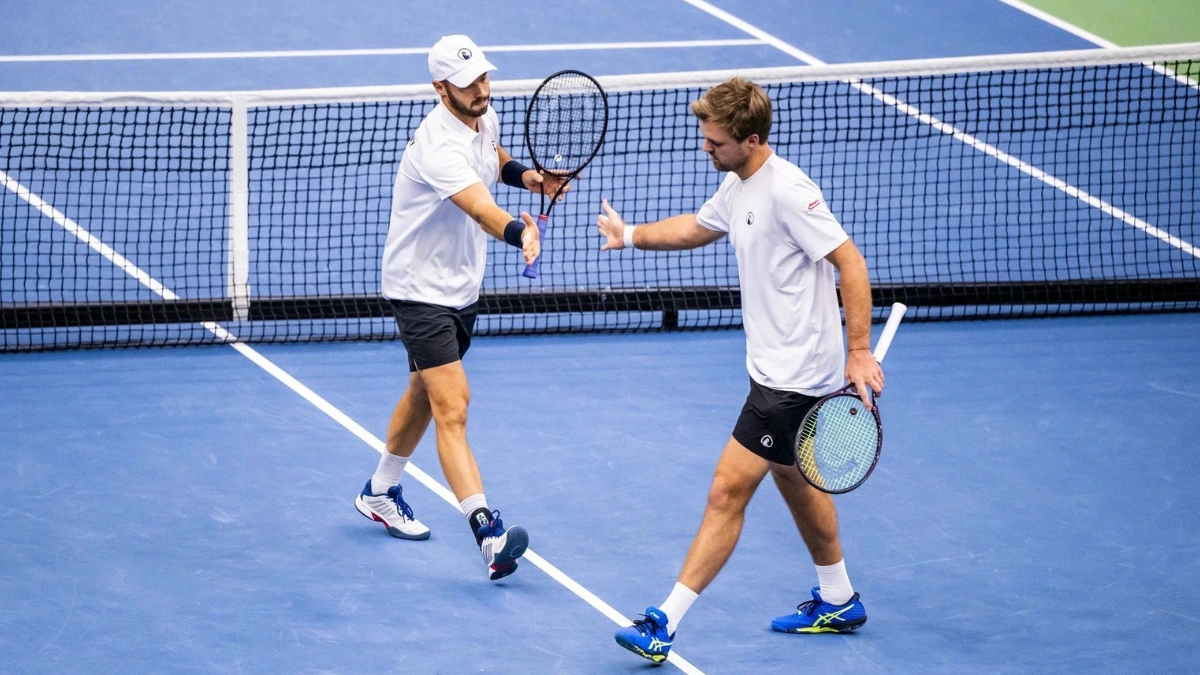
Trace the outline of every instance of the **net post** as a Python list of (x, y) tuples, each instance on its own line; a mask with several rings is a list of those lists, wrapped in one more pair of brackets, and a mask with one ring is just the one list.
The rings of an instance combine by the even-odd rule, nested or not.
[(245, 321), (249, 319), (250, 290), (248, 281), (249, 263), (248, 204), (249, 186), (248, 111), (246, 97), (235, 96), (232, 103), (230, 130), (230, 191), (228, 249), (228, 297), (233, 303), (233, 321)]

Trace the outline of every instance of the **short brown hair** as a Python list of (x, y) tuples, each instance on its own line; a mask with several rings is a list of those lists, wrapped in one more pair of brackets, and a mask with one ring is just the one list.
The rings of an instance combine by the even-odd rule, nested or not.
[(767, 142), (772, 122), (772, 108), (769, 98), (760, 86), (749, 80), (736, 77), (710, 89), (698, 100), (691, 103), (691, 111), (700, 121), (710, 121), (723, 127), (735, 141), (741, 142), (756, 134), (762, 144)]

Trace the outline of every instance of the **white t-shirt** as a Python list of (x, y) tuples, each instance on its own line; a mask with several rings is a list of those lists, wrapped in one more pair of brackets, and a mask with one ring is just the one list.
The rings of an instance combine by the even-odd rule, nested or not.
[(422, 302), (460, 309), (477, 301), (485, 269), (487, 236), (477, 223), (448, 198), (477, 182), (490, 187), (499, 175), (498, 149), (499, 120), (491, 106), (478, 120), (479, 133), (470, 129), (439, 103), (421, 123), (404, 152), (395, 181), (388, 234), (383, 252), (382, 291), (386, 298)]
[(845, 359), (840, 312), (836, 292), (835, 267), (823, 258), (849, 238), (828, 208), (819, 188), (800, 168), (772, 153), (764, 165), (744, 182), (731, 171), (714, 196), (703, 205), (697, 216), (701, 226), (728, 234), (738, 262), (743, 320), (747, 343), (747, 368), (752, 379), (766, 387), (816, 396), (828, 394), (842, 386)]

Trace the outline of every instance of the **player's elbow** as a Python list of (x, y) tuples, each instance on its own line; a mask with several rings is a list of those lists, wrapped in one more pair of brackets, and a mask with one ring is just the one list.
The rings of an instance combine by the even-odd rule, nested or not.
[(860, 274), (865, 276), (867, 272), (866, 260), (852, 240), (848, 239), (826, 256), (826, 260), (830, 261), (843, 276), (850, 274)]

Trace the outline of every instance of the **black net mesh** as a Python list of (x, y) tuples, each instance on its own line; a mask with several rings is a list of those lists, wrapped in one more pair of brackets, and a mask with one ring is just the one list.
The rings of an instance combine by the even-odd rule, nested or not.
[[(1196, 73), (1197, 60), (1153, 69), (1139, 63), (767, 85), (775, 110), (771, 146), (810, 174), (869, 262), (877, 308), (904, 301), (918, 320), (1200, 309), (1200, 227), (1197, 170), (1200, 153), (1200, 89), (1172, 72)], [(433, 105), (432, 100), (253, 107), (249, 111), (249, 305), (243, 317), (235, 312), (230, 270), (230, 111), (226, 108), (142, 107), (106, 108), (0, 107), (0, 351), (70, 347), (210, 342), (218, 339), (197, 322), (214, 320), (245, 341), (394, 338), (397, 330), (380, 295), (380, 261), (388, 224), (393, 178), (406, 142)], [(594, 220), (605, 197), (631, 222), (643, 223), (698, 209), (719, 185), (688, 107), (702, 89), (664, 87), (610, 93), (607, 142), (555, 214), (545, 240), (540, 279), (524, 279), (518, 250), (491, 241), (478, 334), (740, 326), (736, 262), (725, 240), (691, 252), (601, 251)], [(494, 97), (507, 150), (529, 164), (522, 133), (529, 97)], [(538, 212), (538, 197), (500, 185), (493, 190), (504, 209)]]

